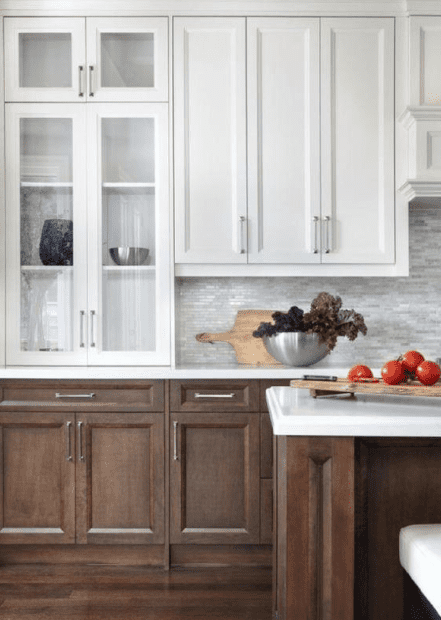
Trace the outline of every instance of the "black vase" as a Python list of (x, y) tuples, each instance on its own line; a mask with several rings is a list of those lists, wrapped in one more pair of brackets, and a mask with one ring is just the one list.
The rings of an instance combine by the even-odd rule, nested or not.
[(73, 265), (73, 223), (71, 220), (59, 219), (49, 219), (44, 221), (40, 242), (39, 255), (43, 265)]

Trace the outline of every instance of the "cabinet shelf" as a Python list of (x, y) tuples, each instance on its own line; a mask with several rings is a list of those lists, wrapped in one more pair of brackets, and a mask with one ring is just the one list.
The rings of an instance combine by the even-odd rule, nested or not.
[(113, 188), (117, 189), (134, 188), (155, 188), (155, 183), (133, 182), (103, 182), (102, 185), (103, 188)]
[(20, 187), (40, 187), (45, 188), (43, 187), (58, 188), (73, 188), (73, 182), (29, 182), (25, 181), (20, 183)]
[(102, 269), (106, 272), (121, 272), (119, 273), (130, 271), (147, 271), (154, 272), (156, 268), (155, 265), (131, 265), (127, 266), (111, 265), (110, 266), (104, 265)]
[(74, 266), (68, 265), (21, 265), (21, 272), (31, 272), (38, 273), (60, 271), (72, 271)]

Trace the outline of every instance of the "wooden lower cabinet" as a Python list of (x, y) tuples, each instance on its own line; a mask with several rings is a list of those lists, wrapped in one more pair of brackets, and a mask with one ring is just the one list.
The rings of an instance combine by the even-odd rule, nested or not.
[(14, 413), (0, 415), (1, 449), (1, 518), (0, 543), (19, 544), (135, 544), (164, 543), (164, 423), (162, 414), (50, 413)]
[(170, 543), (223, 544), (259, 544), (260, 505), (259, 451), (259, 415), (254, 413), (172, 413), (171, 418), (170, 511)]
[(164, 542), (164, 419), (162, 414), (121, 414), (87, 413), (77, 415), (76, 520), (76, 542), (99, 544), (159, 544)]
[(0, 544), (69, 544), (75, 542), (75, 462), (73, 458), (75, 415), (67, 413), (1, 413), (0, 418), (0, 435), (1, 439), (0, 452)]

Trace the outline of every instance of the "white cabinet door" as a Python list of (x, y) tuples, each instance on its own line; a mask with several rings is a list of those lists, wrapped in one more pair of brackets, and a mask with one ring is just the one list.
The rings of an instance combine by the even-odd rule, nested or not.
[(395, 259), (394, 218), (395, 191), (394, 186), (394, 20), (390, 18), (322, 18), (321, 37), (322, 54), (321, 59), (322, 74), (321, 107), (322, 139), (322, 215), (325, 221), (322, 231), (322, 263), (393, 263)]
[(249, 263), (320, 263), (320, 124), (319, 19), (285, 18), (250, 18), (247, 25), (248, 125), (248, 177)]
[(140, 17), (112, 18), (87, 18), (87, 47), (88, 99), (95, 101), (168, 101), (168, 18), (164, 17), (144, 18)]
[(176, 263), (247, 263), (246, 200), (246, 83), (245, 60), (245, 18), (216, 18), (175, 18), (174, 22), (175, 184), (175, 219)]
[(57, 18), (53, 17), (23, 18), (12, 18), (6, 17), (4, 21), (5, 35), (5, 93), (6, 101), (26, 102), (31, 101), (41, 102), (46, 101), (54, 102), (85, 101), (86, 56), (85, 43), (85, 18)]
[(87, 278), (87, 234), (85, 177), (87, 168), (85, 154), (86, 135), (85, 126), (85, 107), (74, 104), (23, 104), (6, 105), (6, 212), (7, 299), (6, 326), (6, 364), (11, 365), (64, 365), (85, 364), (87, 359), (86, 338)]
[[(168, 104), (121, 104), (115, 103), (87, 105), (87, 117), (89, 152), (88, 200), (89, 214), (88, 278), (89, 284), (89, 364), (102, 365), (141, 365), (170, 363), (170, 305), (169, 301), (170, 253), (168, 170)], [(142, 248), (142, 253), (125, 261), (125, 248)], [(120, 255), (115, 254), (118, 248), (123, 248)]]

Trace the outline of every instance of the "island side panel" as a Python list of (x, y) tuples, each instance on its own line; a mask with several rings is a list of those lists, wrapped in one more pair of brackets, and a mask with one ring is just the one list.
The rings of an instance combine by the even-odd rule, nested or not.
[(399, 531), (405, 526), (422, 523), (441, 523), (441, 438), (381, 437), (356, 439), (357, 481), (357, 536), (356, 559), (356, 600), (355, 617), (359, 620), (402, 620), (403, 615), (404, 585), (403, 581), (404, 573), (399, 560)]
[(353, 620), (354, 556), (354, 439), (350, 437), (279, 437), (277, 439), (277, 507), (276, 564), (275, 577), (277, 593), (274, 599), (274, 616), (281, 620)]

